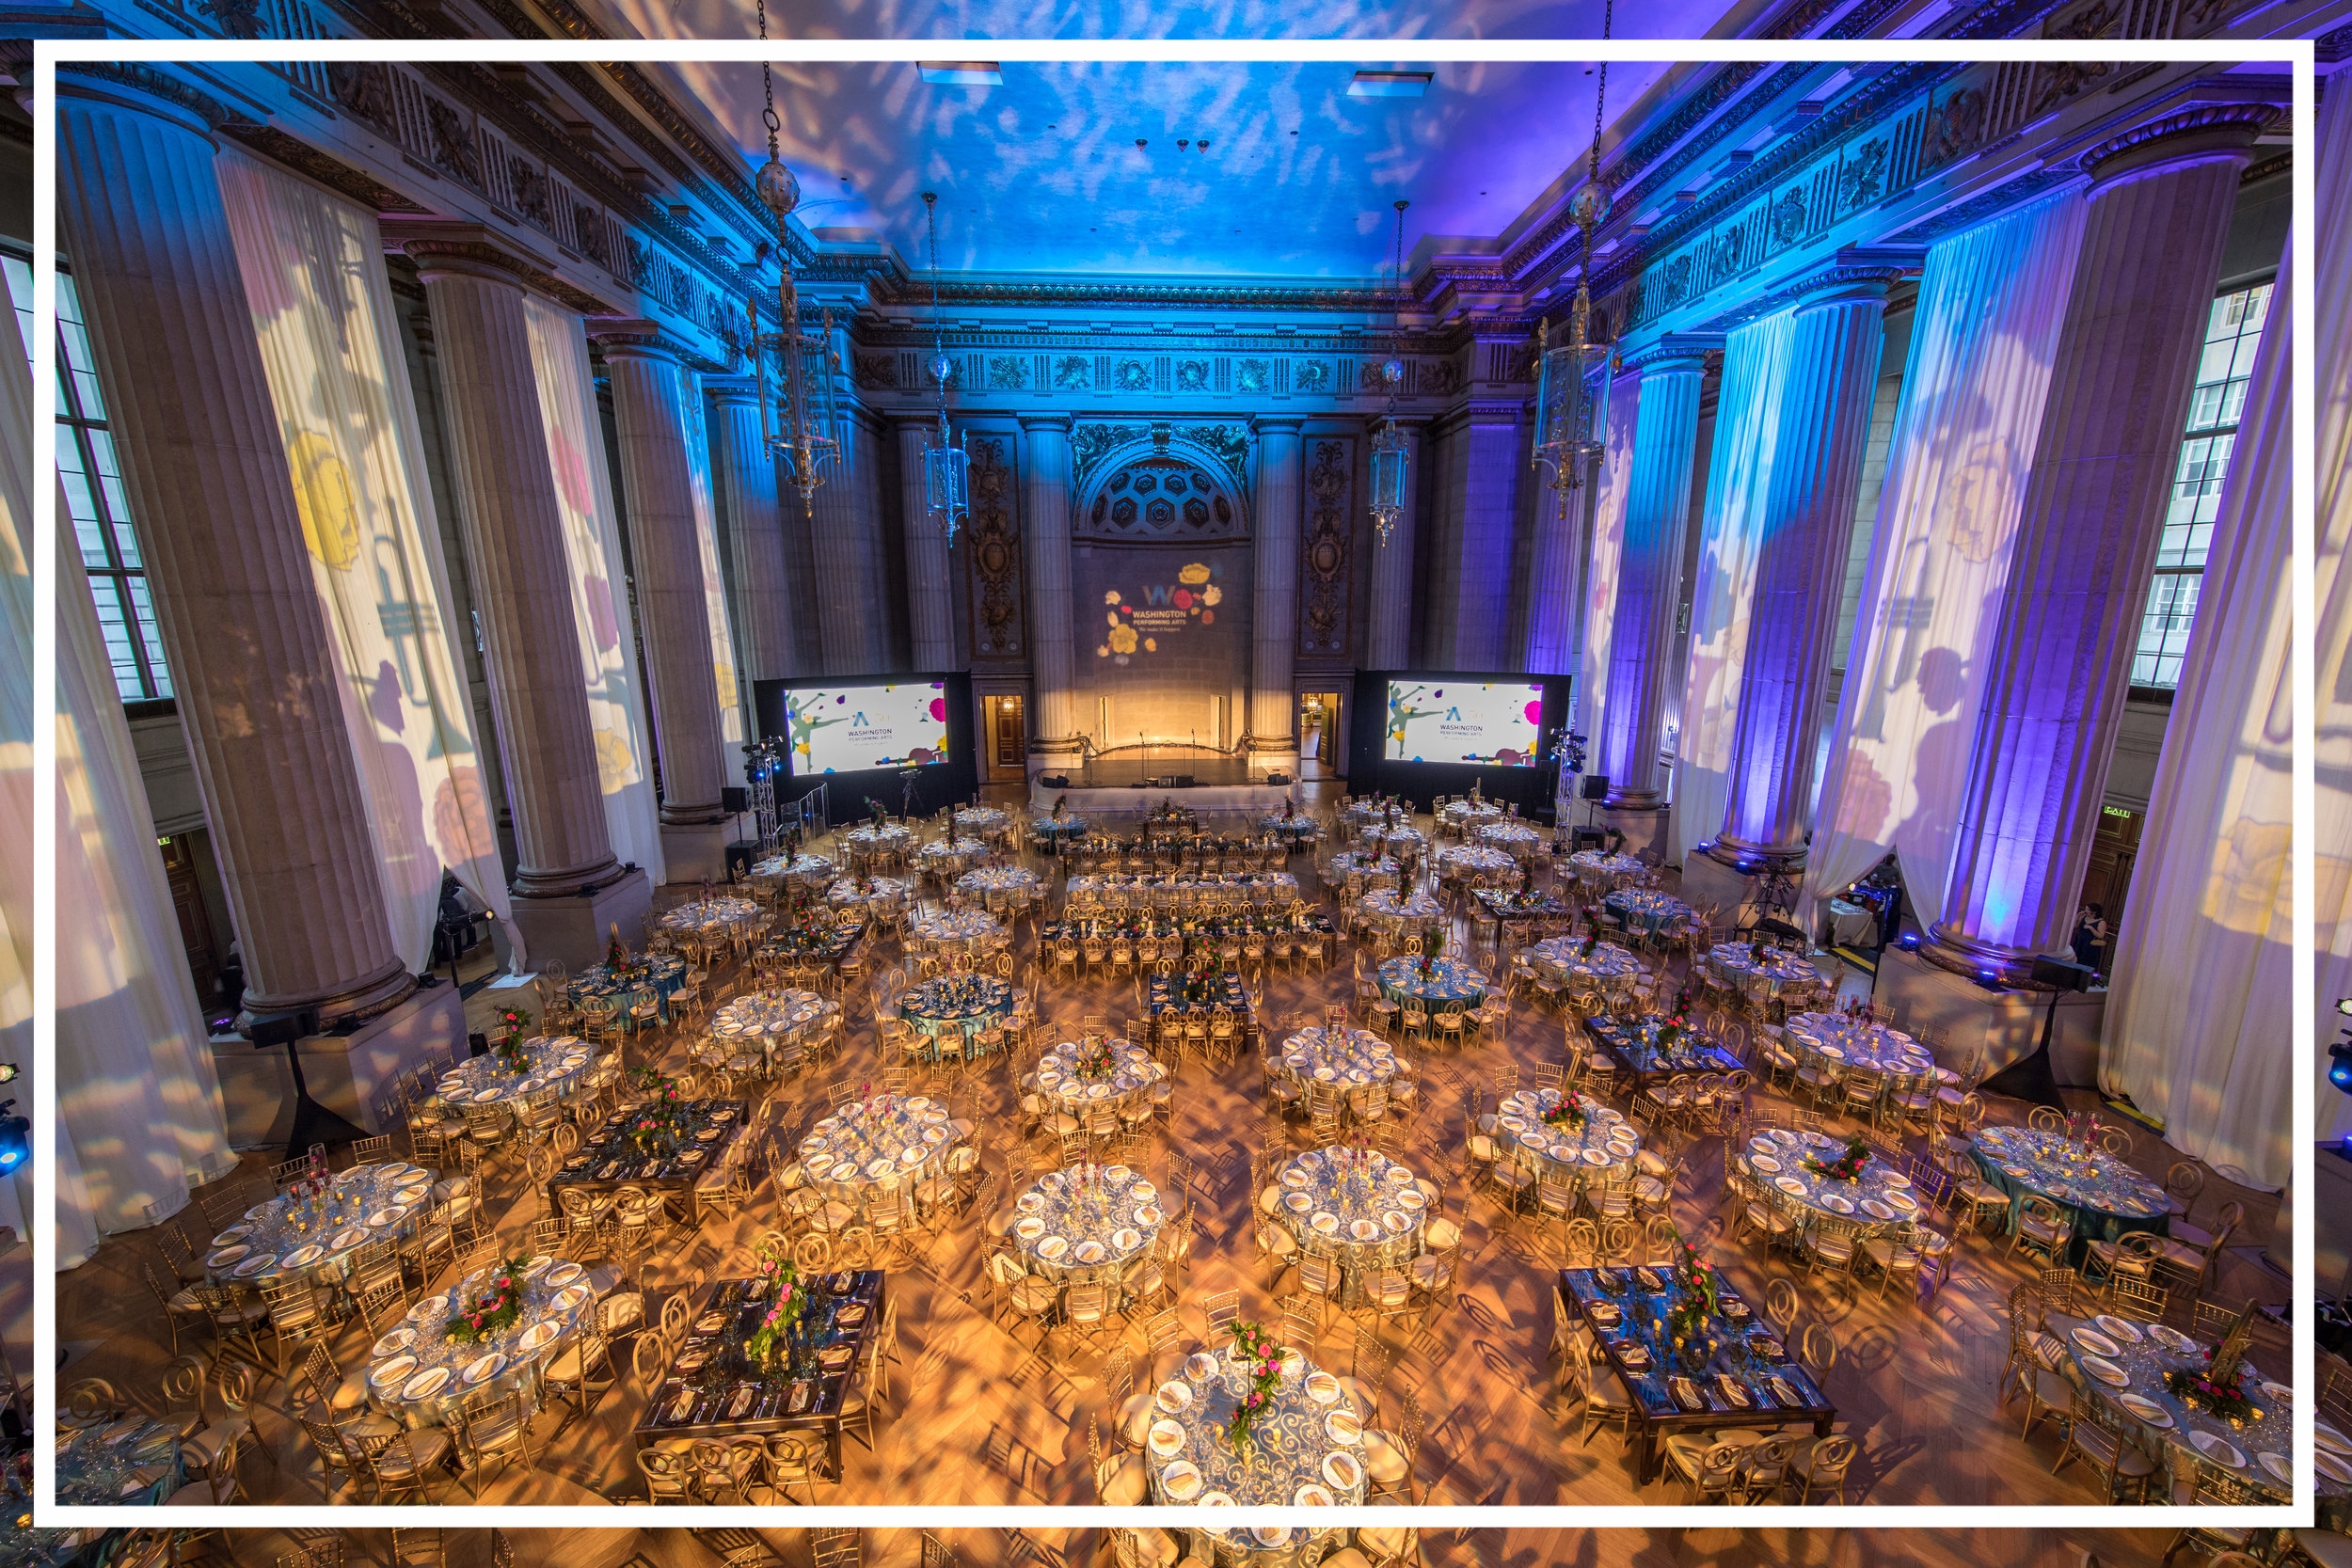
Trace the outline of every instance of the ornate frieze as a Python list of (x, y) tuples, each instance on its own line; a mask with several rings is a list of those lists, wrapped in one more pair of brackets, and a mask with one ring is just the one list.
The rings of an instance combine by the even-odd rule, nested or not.
[(1298, 653), (1308, 659), (1342, 658), (1349, 648), (1352, 594), (1351, 557), (1357, 510), (1354, 499), (1354, 438), (1346, 436), (1323, 436), (1311, 439), (1306, 467), (1306, 500), (1298, 577)]
[(974, 433), (967, 436), (971, 507), (969, 522), (960, 546), (968, 562), (970, 622), (974, 656), (987, 659), (1019, 656), (1026, 650), (1022, 611), (1021, 555), (1016, 478), (1008, 439), (1001, 435)]

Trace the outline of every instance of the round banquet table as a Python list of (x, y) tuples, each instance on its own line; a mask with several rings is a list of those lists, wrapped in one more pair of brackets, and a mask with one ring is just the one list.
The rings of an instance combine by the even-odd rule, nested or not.
[(585, 1042), (569, 1036), (528, 1038), (522, 1045), (528, 1070), (519, 1074), (505, 1069), (496, 1053), (459, 1061), (437, 1082), (437, 1098), (448, 1107), (496, 1105), (511, 1112), (567, 1100), (577, 1093), (596, 1068), (595, 1051)]
[(916, 985), (901, 994), (899, 1014), (918, 1034), (935, 1037), (942, 1030), (953, 1029), (964, 1034), (967, 1052), (975, 1047), (978, 1035), (1011, 1012), (1012, 986), (997, 976), (980, 974), (944, 975)]
[(1295, 814), (1286, 817), (1279, 813), (1266, 815), (1260, 819), (1261, 830), (1283, 840), (1295, 850), (1301, 846), (1314, 842), (1320, 835), (1320, 826), (1314, 817)]
[(2122, 1160), (2052, 1132), (2010, 1126), (1978, 1130), (1970, 1152), (1987, 1180), (2010, 1197), (2009, 1228), (2013, 1232), (2025, 1196), (2042, 1196), (2065, 1211), (2072, 1227), (2071, 1254), (2077, 1253), (2089, 1240), (2113, 1241), (2135, 1230), (2169, 1231), (2169, 1200), (2163, 1188)]
[(1040, 895), (1042, 885), (1036, 873), (1020, 866), (1001, 866), (977, 869), (964, 874), (956, 880), (958, 893), (974, 898), (993, 897), (1006, 898), (1016, 904), (1025, 904)]
[(1106, 1107), (1118, 1113), (1134, 1109), (1139, 1101), (1148, 1100), (1168, 1070), (1146, 1051), (1122, 1037), (1104, 1041), (1111, 1060), (1108, 1072), (1082, 1072), (1079, 1065), (1086, 1053), (1086, 1041), (1064, 1040), (1041, 1055), (1035, 1075), (1036, 1090), (1052, 1107), (1083, 1122), (1089, 1110)]
[(1313, 1024), (1292, 1034), (1282, 1044), (1279, 1059), (1286, 1075), (1304, 1088), (1316, 1082), (1337, 1087), (1359, 1110), (1368, 1087), (1391, 1083), (1407, 1065), (1386, 1039), (1365, 1029), (1347, 1029), (1336, 1032)]
[[(1229, 1347), (1188, 1356), (1178, 1375), (1155, 1390), (1144, 1457), (1154, 1502), (1202, 1506), (1284, 1507), (1306, 1505), (1357, 1506), (1363, 1500), (1366, 1483), (1360, 1419), (1343, 1402), (1343, 1388), (1336, 1377), (1314, 1367), (1300, 1351), (1283, 1349), (1281, 1381), (1253, 1422), (1248, 1459), (1235, 1451), (1227, 1435), (1227, 1424), (1252, 1380), (1232, 1367)], [(1327, 1532), (1271, 1527), (1227, 1531), (1222, 1545), (1250, 1553), (1279, 1553)]]
[(1588, 978), (1598, 982), (1603, 991), (1622, 990), (1635, 976), (1645, 972), (1645, 966), (1633, 953), (1619, 944), (1603, 942), (1597, 943), (1589, 956), (1583, 954), (1583, 938), (1551, 937), (1530, 945), (1525, 951), (1532, 966), (1567, 981)]
[(1401, 1003), (1409, 997), (1434, 1006), (1461, 1001), (1473, 1007), (1483, 1003), (1488, 977), (1458, 960), (1443, 958), (1429, 960), (1430, 969), (1423, 973), (1423, 959), (1402, 955), (1384, 961), (1377, 970), (1380, 987), (1389, 999)]
[(1369, 1275), (1384, 1268), (1404, 1268), (1419, 1251), (1428, 1198), (1409, 1168), (1376, 1151), (1335, 1148), (1302, 1152), (1276, 1171), (1268, 1210), (1295, 1238), (1302, 1253), (1327, 1257), (1340, 1265), (1343, 1300), (1361, 1301)]
[(1443, 908), (1432, 895), (1417, 890), (1407, 893), (1395, 889), (1381, 889), (1368, 893), (1358, 905), (1359, 918), (1368, 923), (1375, 923), (1393, 935), (1402, 935), (1407, 927), (1419, 926), (1441, 918)]
[(1054, 817), (1049, 816), (1033, 818), (1031, 825), (1033, 832), (1051, 843), (1070, 841), (1084, 838), (1089, 831), (1089, 820), (1081, 816), (1068, 816)]
[(1838, 1014), (1809, 1012), (1789, 1017), (1784, 1027), (1783, 1041), (1799, 1058), (1838, 1071), (1855, 1071), (1899, 1078), (1931, 1077), (1935, 1065), (1930, 1053), (1908, 1034), (1885, 1025), (1867, 1022)]
[(1830, 900), (1833, 942), (1855, 950), (1867, 950), (1877, 946), (1878, 918), (1877, 911), (1870, 906), (1835, 897)]
[(1387, 853), (1402, 861), (1416, 860), (1426, 844), (1425, 835), (1419, 830), (1404, 824), (1393, 826), (1375, 824), (1365, 827), (1359, 835), (1361, 842), (1377, 848), (1384, 848)]
[[(1351, 802), (1344, 810), (1343, 815), (1346, 820), (1359, 824), (1373, 824), (1389, 820), (1393, 803), (1375, 800), (1363, 800)], [(1409, 811), (1397, 811), (1394, 815), (1409, 816)]]
[(1010, 828), (1012, 820), (1009, 812), (994, 807), (958, 808), (954, 819), (959, 839), (967, 833), (985, 836), (1005, 832)]
[(836, 879), (825, 893), (826, 903), (837, 909), (861, 910), (878, 913), (895, 910), (903, 904), (909, 893), (909, 884), (903, 878), (850, 876)]
[(1330, 862), (1332, 878), (1342, 881), (1351, 875), (1361, 875), (1368, 888), (1394, 887), (1402, 868), (1395, 858), (1375, 853), (1349, 850), (1333, 854)]
[(285, 1194), (249, 1208), (241, 1221), (218, 1232), (204, 1263), (207, 1280), (213, 1284), (249, 1287), (297, 1280), (340, 1287), (350, 1275), (360, 1253), (370, 1243), (403, 1240), (413, 1234), (432, 1210), (433, 1169), (401, 1163), (358, 1165), (332, 1177), (325, 1194), (299, 1201)]
[(1810, 959), (1800, 954), (1767, 948), (1761, 962), (1755, 958), (1753, 946), (1724, 942), (1708, 950), (1702, 959), (1705, 969), (1724, 986), (1759, 1003), (1777, 998), (1788, 991), (1819, 989), (1822, 977)]
[(1482, 843), (1503, 849), (1517, 859), (1526, 859), (1543, 835), (1537, 829), (1514, 818), (1484, 824), (1472, 830), (1473, 835)]
[[(55, 1480), (57, 1503), (67, 1506), (151, 1506), (164, 1502), (184, 1481), (181, 1440), (173, 1427), (132, 1410), (117, 1419), (77, 1429), (60, 1428), (56, 1438)], [(18, 1560), (40, 1563), (100, 1561), (99, 1555), (62, 1557), (26, 1557)]]
[(756, 1065), (764, 1070), (772, 1069), (775, 1050), (812, 1035), (826, 1016), (837, 1010), (838, 1004), (816, 992), (796, 988), (749, 992), (733, 999), (713, 1012), (707, 1028), (714, 1053), (723, 1056), (723, 1065), (738, 1070)]
[(633, 1028), (628, 1016), (629, 1004), (640, 995), (651, 995), (660, 1005), (661, 1016), (666, 1020), (668, 999), (684, 985), (687, 967), (683, 958), (668, 954), (652, 954), (636, 961), (625, 978), (616, 978), (607, 964), (600, 963), (588, 967), (567, 985), (567, 992), (576, 1006), (592, 999), (613, 998), (620, 1003), (623, 1027)]
[(1544, 1122), (1543, 1116), (1559, 1105), (1564, 1096), (1557, 1089), (1519, 1090), (1502, 1101), (1494, 1117), (1494, 1138), (1516, 1164), (1539, 1176), (1567, 1181), (1580, 1188), (1590, 1180), (1630, 1178), (1629, 1167), (1640, 1154), (1640, 1132), (1617, 1111), (1587, 1096), (1578, 1097), (1586, 1113), (1581, 1126)]
[(1809, 1157), (1828, 1164), (1844, 1155), (1845, 1141), (1810, 1131), (1773, 1128), (1751, 1137), (1735, 1158), (1765, 1202), (1788, 1214), (1802, 1229), (1824, 1215), (1855, 1227), (1858, 1235), (1872, 1236), (1912, 1226), (1921, 1217), (1909, 1179), (1873, 1152), (1855, 1180), (1848, 1181), (1807, 1169), (1804, 1163)]
[(847, 1205), (854, 1214), (864, 1214), (869, 1205), (905, 1188), (918, 1187), (942, 1176), (961, 1136), (946, 1104), (924, 1096), (884, 1096), (847, 1103), (815, 1124), (799, 1148), (804, 1177), (822, 1197)]
[(879, 828), (870, 825), (848, 830), (840, 835), (844, 856), (853, 863), (864, 862), (877, 856), (904, 856), (912, 850), (915, 836), (912, 830), (900, 824), (892, 823)]
[(960, 951), (975, 957), (1005, 945), (1008, 936), (1002, 923), (981, 909), (961, 909), (923, 916), (913, 922), (908, 933), (935, 951)]
[(918, 868), (943, 878), (957, 876), (973, 868), (989, 852), (985, 842), (961, 831), (952, 843), (945, 839), (924, 844), (914, 854), (914, 862)]
[(2164, 1385), (2165, 1372), (2181, 1369), (2203, 1370), (2215, 1346), (2164, 1325), (2138, 1324), (2105, 1313), (2086, 1320), (2053, 1311), (2046, 1329), (2065, 1344), (2070, 1358), (2069, 1380), (2121, 1416), (2120, 1428), (2157, 1465), (2159, 1477), (2176, 1473), (2175, 1459), (2190, 1468), (2228, 1476), (2281, 1502), (2292, 1498), (2292, 1390), (2258, 1376), (2249, 1363), (2243, 1365), (2240, 1390), (2263, 1416), (2236, 1426), (2209, 1408), (2191, 1409)]
[(1010, 1232), (1031, 1268), (1060, 1286), (1101, 1282), (1118, 1288), (1123, 1268), (1152, 1247), (1165, 1222), (1155, 1186), (1126, 1165), (1079, 1165), (1045, 1174), (1015, 1201), (1016, 1213)]
[(493, 1389), (501, 1394), (521, 1391), (527, 1413), (540, 1407), (540, 1369), (594, 1319), (594, 1291), (585, 1271), (577, 1263), (541, 1255), (526, 1265), (520, 1316), (500, 1332), (469, 1345), (451, 1339), (445, 1326), (491, 1271), (476, 1270), (454, 1287), (427, 1295), (411, 1307), (405, 1322), (372, 1345), (366, 1377), (367, 1399), (372, 1408), (411, 1429), (447, 1425), (460, 1403)]
[(749, 927), (760, 913), (759, 907), (747, 897), (715, 896), (682, 904), (660, 916), (660, 927), (675, 934), (697, 933), (707, 937), (729, 937)]
[(788, 860), (783, 856), (769, 857), (752, 865), (750, 876), (755, 887), (782, 883), (786, 888), (821, 887), (833, 880), (838, 872), (834, 863), (826, 857), (810, 853), (803, 853)]
[(1596, 886), (1643, 875), (1647, 868), (1634, 856), (1594, 849), (1579, 850), (1567, 857), (1566, 863), (1580, 881), (1587, 885)]
[(1518, 873), (1518, 863), (1507, 850), (1488, 846), (1466, 845), (1442, 849), (1438, 856), (1440, 876), (1479, 885), (1500, 885), (1516, 879)]
[(1602, 908), (1620, 915), (1629, 929), (1654, 936), (1667, 934), (1694, 921), (1694, 912), (1690, 905), (1681, 899), (1653, 889), (1623, 888), (1604, 895)]
[(1499, 820), (1504, 816), (1503, 807), (1489, 801), (1454, 800), (1448, 803), (1444, 809), (1444, 816), (1454, 824), (1486, 823)]

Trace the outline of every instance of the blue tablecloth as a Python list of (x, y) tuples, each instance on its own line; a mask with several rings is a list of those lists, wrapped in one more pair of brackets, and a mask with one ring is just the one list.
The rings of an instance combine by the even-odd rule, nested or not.
[(2025, 1196), (2038, 1193), (2066, 1212), (2074, 1231), (2068, 1257), (2079, 1259), (2089, 1240), (2112, 1242), (2132, 1231), (2169, 1232), (2169, 1204), (2163, 1188), (2119, 1158), (2100, 1153), (2058, 1133), (2019, 1127), (1980, 1129), (1970, 1150), (1985, 1180), (2010, 1198), (2007, 1229), (2014, 1231)]
[(915, 1032), (933, 1040), (941, 1032), (952, 1029), (964, 1035), (968, 1045), (977, 1035), (1011, 1013), (1012, 987), (998, 977), (981, 974), (946, 975), (915, 986), (905, 991), (898, 1006), (901, 1016)]
[(1618, 915), (1629, 929), (1655, 935), (1680, 927), (1693, 919), (1692, 908), (1681, 899), (1650, 889), (1621, 889), (1606, 895), (1602, 901), (1604, 909)]
[(1378, 973), (1382, 991), (1391, 1000), (1402, 1003), (1409, 998), (1438, 1005), (1458, 1001), (1476, 1006), (1483, 1001), (1488, 977), (1458, 960), (1443, 958), (1434, 959), (1426, 975), (1421, 967), (1423, 960), (1409, 957), (1397, 957), (1381, 963)]
[(656, 955), (638, 962), (626, 981), (616, 979), (606, 964), (592, 965), (567, 985), (567, 991), (575, 1006), (589, 998), (616, 997), (621, 1000), (624, 1027), (632, 1027), (627, 1022), (628, 1006), (638, 998), (650, 993), (659, 1003), (661, 1019), (668, 1020), (668, 1000), (685, 984), (686, 965), (682, 959), (671, 955)]

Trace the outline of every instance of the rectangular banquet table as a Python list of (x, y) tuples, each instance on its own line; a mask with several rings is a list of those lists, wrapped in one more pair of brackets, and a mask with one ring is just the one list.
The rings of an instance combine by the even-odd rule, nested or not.
[(835, 970), (855, 949), (867, 929), (867, 922), (845, 924), (826, 928), (822, 933), (823, 941), (803, 946), (788, 937), (780, 940), (773, 935), (760, 944), (759, 952), (775, 955), (784, 963), (819, 966)]
[[(783, 1373), (771, 1378), (742, 1364), (737, 1351), (766, 1312), (767, 1303), (740, 1299), (755, 1280), (721, 1279), (701, 1288), (695, 1297), (688, 1332), (633, 1432), (639, 1449), (676, 1439), (713, 1438), (721, 1440), (775, 1433), (814, 1432), (823, 1433), (834, 1477), (840, 1477), (842, 1412), (850, 1381), (885, 1314), (883, 1272), (871, 1270), (814, 1276), (815, 1296), (826, 1317), (813, 1343), (818, 1354), (848, 1348), (838, 1370), (825, 1370), (813, 1380), (814, 1391), (802, 1412), (789, 1413), (793, 1379)], [(743, 1388), (755, 1388), (746, 1414), (730, 1419), (724, 1412)], [(679, 1418), (664, 1419), (688, 1388), (701, 1390)], [(836, 1321), (843, 1308), (864, 1307), (853, 1326), (844, 1327)], [(709, 1331), (701, 1327), (716, 1311), (727, 1320)], [(847, 1291), (834, 1292), (832, 1283), (847, 1279)]]
[[(1724, 1342), (1696, 1371), (1685, 1373), (1706, 1398), (1706, 1408), (1694, 1411), (1678, 1402), (1668, 1389), (1668, 1378), (1678, 1374), (1662, 1351), (1646, 1320), (1663, 1316), (1679, 1293), (1667, 1268), (1651, 1269), (1663, 1287), (1654, 1291), (1634, 1283), (1622, 1293), (1605, 1291), (1595, 1269), (1563, 1269), (1559, 1275), (1560, 1311), (1582, 1317), (1634, 1402), (1636, 1484), (1645, 1484), (1658, 1478), (1664, 1437), (1677, 1433), (1749, 1427), (1776, 1429), (1808, 1422), (1816, 1435), (1829, 1435), (1836, 1414), (1826, 1396), (1784, 1350), (1780, 1360), (1758, 1356), (1752, 1371), (1737, 1346), (1752, 1332), (1777, 1343), (1778, 1337), (1751, 1307), (1748, 1317), (1736, 1322), (1720, 1315), (1709, 1321), (1709, 1331)], [(1767, 1375), (1781, 1378), (1797, 1396), (1796, 1403), (1764, 1403), (1758, 1388)], [(1714, 1379), (1725, 1373), (1741, 1382), (1756, 1403), (1743, 1410), (1727, 1400)], [(1720, 1301), (1743, 1301), (1719, 1272), (1710, 1266)], [(1618, 1307), (1621, 1321), (1604, 1325), (1605, 1308)], [(1644, 1360), (1640, 1367), (1628, 1367), (1629, 1357)]]
[(1244, 1048), (1254, 1048), (1257, 1038), (1257, 1025), (1248, 994), (1238, 974), (1229, 971), (1206, 977), (1206, 994), (1199, 1000), (1185, 1000), (1176, 989), (1187, 979), (1184, 976), (1149, 975), (1145, 1000), (1148, 1014), (1155, 1023), (1164, 1014), (1188, 1015), (1196, 1011), (1205, 1015), (1221, 1006), (1235, 1013)]
[[(682, 1102), (679, 1112), (686, 1140), (675, 1156), (643, 1156), (628, 1142), (627, 1129), (635, 1118), (635, 1110), (624, 1110), (608, 1118), (549, 1180), (546, 1197), (548, 1212), (560, 1212), (560, 1193), (568, 1188), (605, 1197), (628, 1185), (662, 1196), (675, 1213), (690, 1226), (700, 1224), (696, 1184), (703, 1175), (717, 1167), (749, 1123), (747, 1101), (696, 1100)], [(733, 1112), (718, 1137), (701, 1145), (693, 1141), (696, 1131), (712, 1126), (715, 1112), (730, 1108)], [(708, 1148), (701, 1158), (690, 1158), (696, 1148)]]
[[(1677, 1042), (1670, 1056), (1661, 1059), (1632, 1025), (1607, 1015), (1596, 1015), (1584, 1021), (1584, 1031), (1618, 1062), (1620, 1070), (1639, 1085), (1663, 1081), (1677, 1074), (1723, 1073), (1743, 1070), (1744, 1065), (1727, 1051), (1692, 1030)], [(1644, 1021), (1653, 1024), (1661, 1021), (1654, 1016)]]

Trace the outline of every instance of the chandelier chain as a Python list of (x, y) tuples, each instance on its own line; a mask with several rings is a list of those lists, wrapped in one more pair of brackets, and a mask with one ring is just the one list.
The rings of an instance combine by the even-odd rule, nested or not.
[[(771, 162), (777, 158), (780, 128), (780, 120), (774, 105), (771, 67), (763, 51), (762, 64), (764, 101), (763, 119), (766, 128), (768, 152)], [(759, 39), (764, 43), (768, 38), (764, 0), (755, 0)]]
[[(1588, 163), (1588, 178), (1597, 182), (1599, 176), (1599, 157), (1603, 125), (1608, 63), (1604, 57), (1598, 64), (1594, 130)], [(1613, 0), (1605, 0), (1603, 41), (1610, 40), (1613, 20)]]
[(936, 193), (925, 192), (923, 198), (927, 211), (931, 306), (933, 317), (935, 356), (944, 353), (944, 331), (940, 316), (939, 304), (937, 244), (936, 233)]

